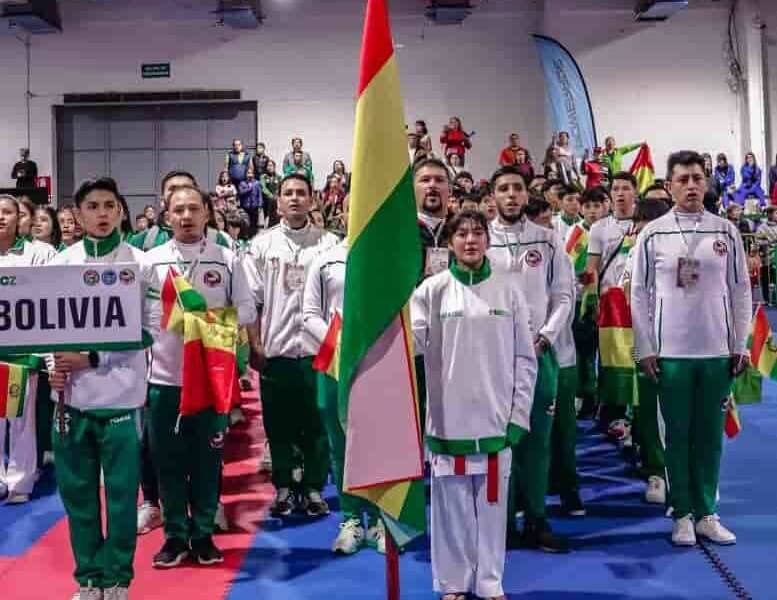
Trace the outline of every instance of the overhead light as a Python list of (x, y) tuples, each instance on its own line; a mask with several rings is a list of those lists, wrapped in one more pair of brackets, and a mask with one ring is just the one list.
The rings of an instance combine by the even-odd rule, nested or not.
[(439, 25), (452, 25), (461, 24), (472, 12), (472, 6), (470, 0), (429, 0), (425, 11), (425, 15), (428, 20)]
[(657, 22), (664, 21), (678, 12), (688, 7), (689, 2), (686, 0), (640, 0), (637, 4), (634, 12), (636, 21), (645, 22)]
[(24, 2), (3, 2), (0, 6), (0, 21), (6, 21), (9, 28), (17, 28), (25, 31), (30, 34), (58, 33), (62, 31), (61, 17), (57, 0), (29, 0)]

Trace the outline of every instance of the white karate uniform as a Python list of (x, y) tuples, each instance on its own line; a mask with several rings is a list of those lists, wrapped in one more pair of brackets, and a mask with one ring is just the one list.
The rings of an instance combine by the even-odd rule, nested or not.
[[(22, 418), (4, 419), (0, 418), (0, 480), (8, 489), (8, 494), (31, 494), (35, 483), (37, 468), (36, 413), (37, 373), (31, 370), (28, 374), (28, 382), (23, 414)], [(24, 241), (20, 239), (6, 254), (0, 254), (0, 267), (35, 266), (44, 265), (56, 255), (56, 250), (48, 244), (36, 241)], [(8, 466), (6, 468), (4, 459), (7, 430), (9, 437)]]

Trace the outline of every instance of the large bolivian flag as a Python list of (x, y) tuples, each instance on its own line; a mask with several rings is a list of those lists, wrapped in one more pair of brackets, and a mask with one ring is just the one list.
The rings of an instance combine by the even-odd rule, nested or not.
[(603, 402), (614, 405), (630, 405), (633, 394), (635, 370), (634, 340), (630, 307), (624, 289), (620, 287), (612, 286), (600, 298), (598, 322), (599, 330), (599, 348), (600, 360), (599, 389)]
[(425, 527), (422, 446), (408, 304), (420, 270), (420, 246), (411, 170), (406, 147), (405, 122), (386, 0), (367, 0), (356, 111), (348, 231), (349, 256), (347, 261), (339, 369), (340, 416), (346, 431), (344, 486), (349, 493), (368, 499), (382, 510), (389, 530), (399, 546)]
[(637, 180), (638, 186), (638, 193), (643, 194), (655, 181), (655, 171), (652, 159), (652, 155), (649, 147), (646, 143), (640, 149), (629, 171), (634, 175)]

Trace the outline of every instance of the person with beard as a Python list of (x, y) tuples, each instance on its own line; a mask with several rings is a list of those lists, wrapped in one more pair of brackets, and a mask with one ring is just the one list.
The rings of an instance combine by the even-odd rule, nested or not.
[[(568, 321), (574, 305), (573, 271), (561, 241), (553, 230), (540, 227), (528, 220), (523, 213), (529, 197), (525, 181), (515, 167), (502, 167), (492, 175), (491, 184), (497, 204), (498, 217), (490, 225), (491, 246), (487, 255), (494, 269), (507, 270), (517, 276), (530, 308), (532, 331), (538, 364), (530, 431), (515, 448), (513, 462), (511, 492), (517, 483), (525, 511), (524, 527), (520, 541), (524, 547), (551, 552), (565, 552), (569, 549), (565, 540), (553, 534), (546, 520), (545, 503), (549, 473), (551, 432), (559, 369), (553, 346)], [(515, 538), (514, 503), (512, 499), (508, 513), (511, 542)]]
[(418, 220), (422, 251), (422, 268), (420, 280), (448, 269), (449, 261), (448, 241), (445, 227), (445, 220), (451, 189), (451, 184), (448, 170), (443, 162), (434, 158), (418, 161), (414, 168), (414, 185), (416, 201), (418, 209)]
[[(620, 280), (629, 252), (634, 245), (635, 237), (633, 230), (633, 215), (637, 194), (637, 183), (633, 174), (626, 172), (614, 174), (611, 191), (613, 203), (613, 214), (598, 221), (592, 226), (589, 234), (588, 257), (586, 268), (586, 276), (588, 284), (597, 289), (599, 296)], [(600, 420), (603, 427), (607, 428), (608, 434), (619, 441), (624, 440), (629, 434), (626, 418), (626, 408), (630, 403), (630, 398), (612, 397), (606, 391), (606, 383), (601, 376), (599, 382)]]
[(659, 401), (666, 431), (666, 458), (673, 515), (672, 542), (679, 546), (693, 546), (699, 536), (718, 544), (735, 544), (737, 537), (720, 523), (716, 510), (724, 417), (733, 380), (745, 367), (752, 301), (742, 240), (734, 225), (704, 210), (702, 203), (705, 186), (702, 157), (697, 152), (681, 151), (669, 156), (667, 170), (671, 194), (676, 204), (673, 210), (648, 224), (641, 232), (635, 249), (630, 293), (636, 356), (645, 375), (657, 383)]

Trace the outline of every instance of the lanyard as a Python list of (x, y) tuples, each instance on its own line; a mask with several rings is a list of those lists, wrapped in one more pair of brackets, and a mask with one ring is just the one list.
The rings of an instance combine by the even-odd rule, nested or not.
[(176, 241), (174, 241), (174, 245), (176, 257), (175, 258), (179, 271), (184, 278), (191, 283), (195, 271), (199, 264), (207, 244), (207, 237), (205, 234), (201, 241), (198, 253), (194, 260), (186, 267), (187, 262), (184, 257)]
[(700, 242), (701, 241), (697, 235), (699, 225), (701, 221), (701, 214), (695, 220), (693, 234), (694, 234), (689, 243), (689, 241), (684, 232), (681, 225), (676, 211), (673, 211), (675, 220), (676, 223), (686, 249), (686, 258), (692, 258)]

